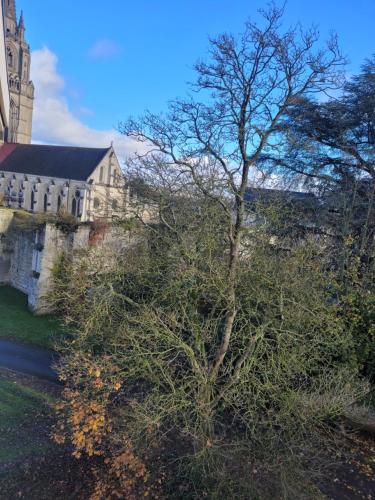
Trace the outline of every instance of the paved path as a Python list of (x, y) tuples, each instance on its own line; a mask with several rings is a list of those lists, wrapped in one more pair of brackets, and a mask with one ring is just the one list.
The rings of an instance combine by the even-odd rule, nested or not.
[(57, 376), (51, 367), (56, 355), (50, 351), (27, 345), (19, 344), (15, 342), (6, 340), (0, 340), (0, 366), (6, 368), (32, 375), (48, 380), (57, 381)]

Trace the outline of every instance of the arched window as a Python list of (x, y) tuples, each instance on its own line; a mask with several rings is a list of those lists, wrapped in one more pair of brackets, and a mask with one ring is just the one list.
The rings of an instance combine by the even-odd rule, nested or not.
[(17, 133), (19, 121), (19, 115), (18, 108), (14, 102), (13, 99), (10, 104), (10, 142), (16, 142), (17, 137)]
[(35, 195), (34, 190), (31, 191), (31, 195), (30, 210), (33, 211), (34, 209), (35, 199)]
[(103, 182), (104, 171), (104, 167), (102, 165), (100, 168), (99, 182)]
[(14, 59), (13, 54), (10, 48), (8, 48), (7, 58), (8, 66), (8, 67), (13, 68)]
[(61, 201), (62, 203), (61, 197), (62, 196), (58, 195), (57, 202), (57, 211), (59, 212), (61, 209)]
[(113, 166), (109, 165), (108, 172), (108, 179), (107, 184), (110, 185), (111, 183), (112, 167)]
[(48, 199), (47, 192), (44, 196), (44, 212), (47, 212), (48, 206)]
[(72, 201), (72, 209), (71, 211), (72, 215), (76, 216), (77, 212), (77, 201), (75, 197), (74, 197)]

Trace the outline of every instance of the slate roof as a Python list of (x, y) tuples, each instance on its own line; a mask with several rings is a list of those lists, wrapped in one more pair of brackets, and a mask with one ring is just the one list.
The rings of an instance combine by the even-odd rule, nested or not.
[(89, 148), (58, 146), (41, 145), (31, 144), (4, 144), (0, 149), (0, 172), (3, 171), (33, 175), (83, 181), (87, 180), (103, 158), (107, 153), (110, 148)]
[(274, 200), (282, 200), (287, 202), (296, 203), (301, 203), (312, 207), (318, 204), (318, 199), (315, 195), (311, 193), (294, 191), (286, 190), (270, 189), (262, 188), (248, 188), (245, 193), (245, 201), (250, 204), (258, 201), (271, 202)]

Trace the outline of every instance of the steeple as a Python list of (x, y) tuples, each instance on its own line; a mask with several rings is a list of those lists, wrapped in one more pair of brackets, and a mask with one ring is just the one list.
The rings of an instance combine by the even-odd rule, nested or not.
[(21, 11), (21, 13), (17, 29), (17, 33), (20, 39), (22, 40), (24, 39), (24, 35), (25, 29), (24, 22), (23, 11)]
[(32, 119), (34, 91), (34, 87), (30, 79), (30, 62), (31, 60), (30, 49), (25, 38), (25, 30), (23, 12), (17, 21), (15, 0), (0, 0), (3, 4), (5, 8), (5, 35), (10, 102), (9, 136), (10, 142), (26, 143), (30, 143), (31, 139)]

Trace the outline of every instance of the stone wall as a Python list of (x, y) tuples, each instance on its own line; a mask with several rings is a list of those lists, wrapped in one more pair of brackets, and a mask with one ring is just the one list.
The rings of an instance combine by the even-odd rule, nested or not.
[(50, 309), (47, 298), (52, 286), (52, 275), (54, 267), (63, 252), (69, 253), (78, 248), (88, 246), (89, 242), (90, 227), (85, 225), (79, 226), (75, 233), (65, 233), (53, 224), (49, 223), (41, 226), (37, 229), (20, 229), (15, 222), (15, 211), (0, 208), (0, 283), (9, 285), (19, 290), (27, 295), (30, 309), (39, 314), (46, 313)]
[(6, 210), (0, 210), (0, 283), (5, 283), (9, 282), (10, 277), (11, 255), (13, 249), (13, 245), (8, 236), (9, 230), (12, 223), (13, 217), (13, 212)]
[(8, 237), (12, 246), (11, 260), (9, 280), (10, 285), (28, 295), (35, 286), (35, 279), (31, 271), (32, 267), (33, 256), (35, 236), (34, 231), (24, 231), (26, 232), (16, 231), (13, 227), (11, 233)]
[(35, 253), (33, 267), (36, 268), (36, 272), (38, 276), (34, 287), (31, 287), (28, 294), (28, 302), (31, 309), (39, 314), (49, 312), (50, 308), (48, 301), (48, 297), (53, 281), (53, 270), (62, 254), (66, 253), (70, 253), (80, 248), (88, 246), (89, 242), (90, 226), (79, 226), (76, 232), (67, 234), (60, 230), (54, 224), (46, 224), (42, 236), (43, 240), (38, 248), (43, 248)]
[(48, 313), (50, 309), (48, 298), (53, 282), (53, 269), (63, 253), (69, 254), (81, 248), (93, 247), (103, 255), (108, 255), (108, 261), (125, 247), (130, 244), (133, 239), (131, 233), (125, 234), (121, 229), (104, 224), (94, 228), (89, 224), (80, 224), (75, 232), (64, 232), (52, 223), (47, 223), (36, 228), (29, 228), (16, 224), (16, 210), (0, 208), (0, 284), (7, 284), (19, 290), (27, 295), (30, 309), (39, 314)]

